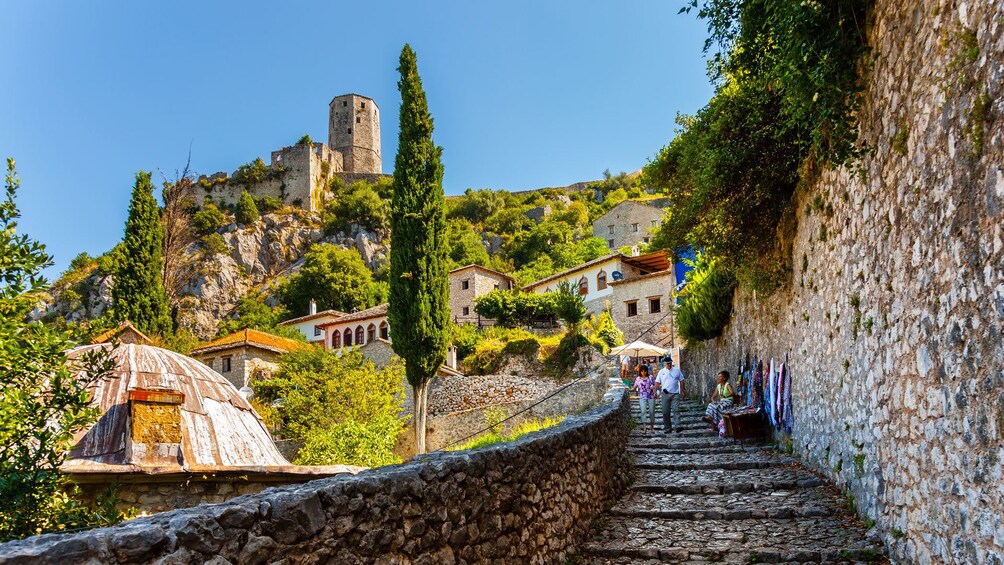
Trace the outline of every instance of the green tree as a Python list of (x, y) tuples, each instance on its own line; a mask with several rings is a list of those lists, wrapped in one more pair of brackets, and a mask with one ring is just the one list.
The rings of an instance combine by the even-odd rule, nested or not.
[(73, 435), (95, 421), (98, 412), (90, 406), (89, 386), (108, 375), (112, 365), (106, 350), (82, 356), (70, 366), (63, 351), (73, 346), (68, 330), (25, 321), (47, 284), (40, 271), (52, 264), (44, 246), (15, 231), (20, 214), (13, 199), (20, 184), (15, 171), (13, 159), (7, 159), (5, 199), (0, 202), (0, 376), (0, 478), (0, 542), (70, 527), (83, 527), (107, 524), (120, 518), (117, 513), (102, 515), (92, 511), (77, 500), (78, 491), (69, 487), (66, 478), (58, 470), (70, 446)]
[(395, 162), (393, 202), (391, 217), (390, 296), (388, 316), (392, 334), (394, 351), (405, 360), (407, 377), (414, 391), (416, 451), (424, 454), (428, 384), (445, 360), (450, 336), (448, 265), (445, 217), (444, 209), (442, 149), (432, 141), (433, 122), (419, 75), (415, 52), (406, 44), (401, 53), (399, 70), (401, 78), (398, 84), (401, 96), (399, 145)]
[(582, 324), (585, 319), (587, 313), (582, 296), (579, 293), (577, 288), (567, 281), (561, 281), (554, 292), (552, 297), (554, 314), (566, 324), (569, 334), (576, 334), (580, 333)]
[(192, 219), (193, 225), (200, 236), (206, 236), (216, 232), (226, 221), (226, 217), (223, 213), (212, 201), (207, 199), (203, 203), (200, 209), (193, 214)]
[(125, 231), (123, 253), (117, 267), (112, 294), (115, 317), (120, 321), (129, 320), (141, 331), (157, 334), (166, 335), (172, 331), (172, 322), (162, 278), (162, 262), (163, 228), (160, 221), (160, 210), (153, 195), (150, 172), (137, 172)]
[(449, 254), (452, 269), (474, 264), (486, 267), (490, 261), (490, 257), (481, 237), (473, 230), (468, 222), (458, 219), (448, 220), (448, 230), (447, 241), (451, 242)]
[(241, 193), (241, 195), (238, 200), (235, 216), (237, 222), (245, 226), (249, 226), (255, 223), (259, 218), (259, 214), (258, 209), (254, 200), (246, 190)]
[(336, 189), (334, 201), (326, 207), (323, 220), (326, 231), (333, 233), (339, 230), (345, 230), (353, 223), (372, 231), (382, 233), (387, 230), (389, 223), (389, 203), (378, 191), (378, 186), (362, 180), (345, 187)]
[(218, 322), (218, 336), (224, 336), (248, 328), (262, 331), (289, 338), (303, 341), (304, 337), (302, 333), (294, 328), (278, 325), (282, 320), (288, 317), (285, 307), (281, 305), (275, 308), (270, 307), (265, 303), (264, 296), (260, 293), (250, 293), (239, 301), (230, 318)]
[(296, 463), (309, 465), (348, 464), (372, 466), (401, 462), (392, 451), (404, 423), (400, 415), (403, 392), (404, 369), (399, 361), (379, 370), (358, 351), (337, 352), (316, 348), (304, 351), (289, 353), (281, 356), (278, 369), (270, 379), (252, 381), (257, 406), (276, 411), (268, 418), (280, 426), (279, 434), (284, 438), (305, 441)]
[(356, 249), (342, 249), (334, 244), (317, 244), (306, 253), (303, 267), (279, 285), (278, 294), (281, 303), (292, 316), (307, 315), (311, 298), (317, 301), (318, 308), (322, 310), (331, 309), (347, 312), (374, 306), (383, 301), (385, 293), (382, 286), (374, 282), (372, 274)]

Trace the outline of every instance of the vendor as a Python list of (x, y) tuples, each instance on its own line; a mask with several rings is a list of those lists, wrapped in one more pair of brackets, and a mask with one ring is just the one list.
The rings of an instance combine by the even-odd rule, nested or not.
[(707, 408), (706, 413), (703, 419), (717, 428), (722, 418), (722, 411), (732, 408), (733, 402), (734, 391), (732, 387), (729, 383), (729, 375), (728, 371), (722, 371), (717, 376), (717, 384), (712, 395), (712, 399)]

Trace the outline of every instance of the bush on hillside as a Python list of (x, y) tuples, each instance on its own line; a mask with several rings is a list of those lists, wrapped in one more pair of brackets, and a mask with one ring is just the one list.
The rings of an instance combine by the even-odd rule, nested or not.
[(243, 191), (239, 197), (235, 214), (235, 218), (238, 223), (245, 226), (249, 226), (255, 223), (259, 218), (259, 212), (255, 201), (247, 191)]
[(198, 211), (195, 212), (192, 217), (192, 223), (197, 233), (201, 236), (205, 236), (215, 232), (225, 223), (226, 217), (220, 209), (210, 200), (206, 200)]

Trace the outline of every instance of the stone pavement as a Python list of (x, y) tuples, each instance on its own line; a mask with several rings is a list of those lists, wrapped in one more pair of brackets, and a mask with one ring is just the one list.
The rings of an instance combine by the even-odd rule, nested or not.
[[(880, 539), (868, 536), (865, 526), (847, 510), (845, 501), (833, 485), (801, 466), (797, 460), (764, 445), (744, 446), (730, 440), (723, 440), (702, 420), (703, 406), (687, 402), (682, 406), (681, 432), (665, 436), (659, 422), (655, 434), (642, 433), (636, 426), (627, 445), (635, 463), (635, 481), (626, 494), (594, 526), (594, 537), (581, 548), (582, 563), (592, 565), (640, 563), (887, 563)], [(632, 415), (638, 419), (637, 401), (633, 399)]]

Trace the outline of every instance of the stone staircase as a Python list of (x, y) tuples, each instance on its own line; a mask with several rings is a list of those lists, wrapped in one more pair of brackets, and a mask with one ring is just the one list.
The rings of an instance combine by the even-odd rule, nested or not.
[[(633, 431), (627, 448), (635, 461), (635, 481), (626, 494), (594, 525), (595, 536), (580, 549), (581, 563), (593, 565), (640, 563), (887, 563), (879, 539), (868, 539), (864, 525), (846, 509), (837, 489), (799, 464), (797, 460), (764, 445), (743, 446), (730, 440), (722, 440), (701, 418), (704, 407), (687, 401), (681, 408), (681, 432), (664, 435), (659, 416), (655, 434), (642, 433), (639, 425)], [(632, 414), (637, 422), (639, 414), (636, 400), (632, 399)]]

